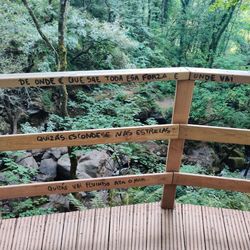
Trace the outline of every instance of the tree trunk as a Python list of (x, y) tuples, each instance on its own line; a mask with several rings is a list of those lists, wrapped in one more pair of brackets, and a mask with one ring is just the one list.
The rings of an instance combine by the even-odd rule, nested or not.
[(152, 12), (151, 5), (151, 0), (148, 0), (148, 13), (147, 22), (147, 26), (150, 27), (151, 25)]
[[(69, 3), (69, 0), (60, 0), (59, 20), (58, 21), (58, 52), (59, 58), (58, 67), (58, 71), (66, 71), (67, 69), (67, 49), (65, 45), (65, 35), (66, 27), (67, 11)], [(61, 108), (62, 116), (65, 117), (69, 116), (67, 107), (68, 99), (68, 93), (66, 85), (62, 85), (64, 86), (61, 86)], [(76, 178), (77, 163), (77, 159), (73, 151), (73, 147), (68, 147), (68, 152), (70, 160), (71, 165), (70, 170), (70, 175), (72, 179)]]
[[(66, 19), (68, 4), (68, 0), (60, 0), (59, 20), (58, 21), (58, 54), (59, 58), (58, 63), (58, 71), (66, 71), (67, 67), (67, 50), (65, 44), (65, 35), (66, 23)], [(63, 117), (68, 116), (68, 111), (67, 107), (68, 99), (68, 93), (66, 85), (62, 85), (60, 90), (61, 94), (61, 112)]]
[(166, 21), (168, 16), (169, 2), (171, 1), (167, 0), (162, 0), (161, 7), (161, 22), (162, 26)]
[(223, 35), (231, 20), (233, 16), (233, 14), (236, 8), (236, 5), (233, 5), (224, 13), (220, 21), (217, 25), (217, 29), (212, 35), (211, 41), (209, 45), (209, 51), (207, 59), (208, 63), (208, 67), (211, 68), (213, 64), (215, 55), (216, 55), (217, 49), (222, 36)]
[(178, 56), (178, 66), (181, 66), (183, 61), (185, 62), (187, 60), (183, 60), (186, 59), (186, 48), (185, 37), (185, 33), (187, 18), (187, 13), (186, 13), (188, 5), (189, 5), (190, 0), (181, 0), (181, 12), (180, 29), (180, 46)]

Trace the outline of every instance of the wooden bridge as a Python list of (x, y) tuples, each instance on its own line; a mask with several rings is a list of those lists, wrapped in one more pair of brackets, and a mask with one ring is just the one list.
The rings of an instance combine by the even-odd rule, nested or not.
[(162, 68), (154, 69), (71, 72), (19, 74), (6, 74), (0, 75), (0, 87), (4, 88), (53, 86), (94, 84), (114, 82), (119, 83), (176, 80), (176, 90), (172, 121), (171, 124), (147, 126), (52, 132), (48, 133), (13, 135), (0, 135), (0, 151), (7, 151), (56, 147), (154, 140), (169, 140), (165, 172), (161, 173), (88, 179), (80, 179), (63, 181), (4, 186), (0, 186), (0, 199), (6, 199), (73, 192), (155, 185), (164, 185), (164, 189), (161, 204), (145, 204), (92, 210), (5, 220), (0, 220), (0, 249), (149, 249), (250, 249), (250, 212), (237, 211), (233, 210), (174, 204), (176, 185), (194, 186), (228, 190), (250, 193), (250, 181), (243, 179), (232, 179), (220, 177), (179, 173), (185, 140), (191, 140), (250, 145), (250, 131), (246, 129), (227, 128), (193, 125), (188, 124), (188, 120), (195, 80), (250, 84), (250, 73), (245, 71), (235, 71), (192, 68)]

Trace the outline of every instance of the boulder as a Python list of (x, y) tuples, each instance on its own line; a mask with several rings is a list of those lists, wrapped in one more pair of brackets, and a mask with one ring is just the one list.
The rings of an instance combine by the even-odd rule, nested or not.
[(230, 171), (241, 170), (243, 170), (246, 166), (246, 161), (244, 157), (227, 157), (229, 158), (225, 160), (225, 164), (229, 167)]
[(68, 150), (67, 151), (67, 147), (64, 147), (60, 148), (52, 148), (46, 151), (42, 157), (42, 159), (48, 159), (53, 157), (53, 158), (57, 160), (58, 159), (62, 156), (61, 155), (67, 154)]
[(61, 156), (57, 163), (58, 164), (57, 169), (57, 178), (60, 179), (70, 179), (70, 165), (71, 167), (70, 159), (68, 154), (65, 154)]
[(6, 179), (5, 176), (6, 175), (2, 172), (0, 172), (0, 183), (4, 183)]
[(38, 163), (39, 162), (40, 162), (45, 151), (44, 149), (35, 149), (30, 151), (32, 155)]
[(59, 159), (62, 153), (60, 149), (61, 148), (51, 148), (50, 153), (55, 159)]
[(88, 177), (94, 178), (99, 177), (110, 176), (115, 172), (117, 171), (115, 164), (113, 160), (110, 156), (105, 150), (100, 151), (96, 150), (87, 153), (81, 156), (78, 162), (77, 171), (77, 178), (90, 178)]
[(54, 159), (50, 158), (51, 159), (44, 159), (41, 161), (39, 169), (41, 173), (50, 177), (53, 179), (57, 176), (57, 163)]
[(69, 201), (67, 197), (67, 196), (62, 195), (58, 194), (54, 194), (49, 196), (49, 202), (42, 206), (44, 208), (54, 208), (58, 211), (63, 212), (69, 211), (70, 206)]
[(9, 125), (1, 115), (0, 117), (0, 134), (6, 134), (10, 132), (11, 128), (10, 123)]
[(38, 165), (36, 161), (32, 155), (30, 154), (32, 153), (27, 153), (22, 156), (19, 156), (16, 161), (16, 163), (20, 164), (21, 165), (29, 168), (38, 169)]
[(219, 170), (220, 161), (213, 148), (208, 145), (204, 143), (200, 143), (194, 148), (188, 151), (187, 155), (185, 155), (184, 159), (184, 163), (186, 164), (199, 165), (205, 168), (212, 170), (220, 171)]

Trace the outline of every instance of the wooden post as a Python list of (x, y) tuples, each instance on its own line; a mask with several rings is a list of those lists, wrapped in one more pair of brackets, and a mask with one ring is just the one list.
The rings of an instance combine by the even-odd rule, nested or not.
[[(194, 85), (194, 81), (186, 80), (180, 80), (176, 82), (176, 87), (175, 100), (172, 118), (172, 124), (187, 124), (189, 116), (193, 93)], [(180, 167), (183, 151), (184, 143), (185, 139), (171, 139), (169, 141), (167, 158), (166, 167), (166, 172), (178, 172)], [(164, 209), (173, 209), (174, 205), (175, 196), (176, 190), (176, 185), (164, 185), (164, 189), (163, 194), (161, 207)]]

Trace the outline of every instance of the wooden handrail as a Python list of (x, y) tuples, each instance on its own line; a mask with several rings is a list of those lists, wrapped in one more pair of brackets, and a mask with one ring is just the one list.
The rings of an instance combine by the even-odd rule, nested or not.
[(180, 124), (179, 133), (178, 138), (182, 139), (191, 140), (205, 141), (210, 142), (229, 143), (233, 144), (250, 145), (250, 130), (248, 129), (228, 128), (224, 127), (204, 126), (198, 125)]
[(101, 178), (82, 179), (61, 181), (46, 182), (40, 183), (35, 183), (14, 185), (4, 186), (0, 186), (0, 200), (12, 198), (26, 197), (30, 197), (34, 196), (55, 194), (58, 193), (63, 194), (75, 192), (85, 191), (103, 190), (119, 188), (126, 188), (142, 186), (158, 185), (163, 184), (168, 184), (172, 183), (172, 179), (173, 177), (172, 173), (158, 173), (154, 174), (132, 175)]
[(173, 177), (173, 183), (176, 185), (188, 186), (192, 186), (208, 188), (219, 189), (233, 191), (244, 192), (249, 193), (250, 191), (250, 180), (233, 178), (210, 176), (196, 174), (192, 174), (176, 172)]
[(85, 130), (15, 135), (0, 135), (0, 151), (44, 148), (70, 146), (101, 144), (153, 140), (170, 140), (168, 151), (166, 173), (161, 173), (141, 175), (119, 176), (113, 177), (63, 181), (14, 185), (0, 187), (0, 199), (4, 199), (31, 196), (43, 195), (55, 193), (63, 193), (118, 188), (126, 188), (138, 186), (159, 185), (164, 185), (164, 190), (162, 204), (162, 208), (173, 208), (174, 204), (176, 185), (185, 185), (230, 190), (250, 193), (250, 181), (246, 180), (221, 177), (187, 174), (179, 172), (183, 150), (184, 140), (193, 140), (250, 145), (250, 130), (242, 129), (192, 125), (187, 124), (195, 80), (204, 81), (211, 81), (235, 83), (250, 83), (250, 72), (240, 71), (194, 68), (159, 68), (155, 69), (140, 69), (96, 71), (57, 72), (20, 74), (0, 74), (0, 88), (31, 87), (37, 87), (63, 85), (78, 85), (108, 83), (113, 82), (120, 83), (177, 80), (177, 85), (172, 124), (102, 129)]
[(147, 186), (154, 185), (165, 185), (172, 186), (170, 185), (194, 186), (198, 187), (218, 189), (250, 193), (250, 180), (231, 178), (213, 176), (209, 176), (176, 172), (166, 172), (164, 173), (158, 173), (138, 175), (132, 175), (109, 177), (101, 178), (81, 179), (61, 181), (56, 181), (37, 183), (24, 184), (4, 186), (0, 186), (0, 200), (15, 198), (26, 197), (55, 194), (57, 193), (64, 194), (78, 192), (82, 191), (87, 192), (85, 191), (105, 190), (119, 188), (126, 188)]
[(91, 71), (54, 72), (42, 73), (28, 73), (6, 74), (0, 74), (0, 88), (32, 87), (56, 86), (59, 85), (82, 85), (106, 83), (110, 83), (115, 82), (115, 83), (144, 82), (156, 81), (179, 80), (188, 80), (211, 81), (235, 83), (250, 83), (250, 71), (227, 70), (198, 68), (188, 68), (180, 67), (178, 68), (158, 68), (136, 69), (113, 70)]
[(11, 135), (0, 135), (0, 151), (22, 150), (27, 149), (35, 149), (56, 147), (73, 146), (87, 145), (106, 144), (111, 143), (132, 142), (136, 141), (159, 140), (167, 140), (173, 138), (178, 138), (179, 129), (179, 125), (169, 124), (170, 125), (164, 125), (141, 126), (133, 127), (112, 128), (106, 129), (91, 129), (87, 130), (67, 131), (61, 131), (55, 132), (27, 134)]

